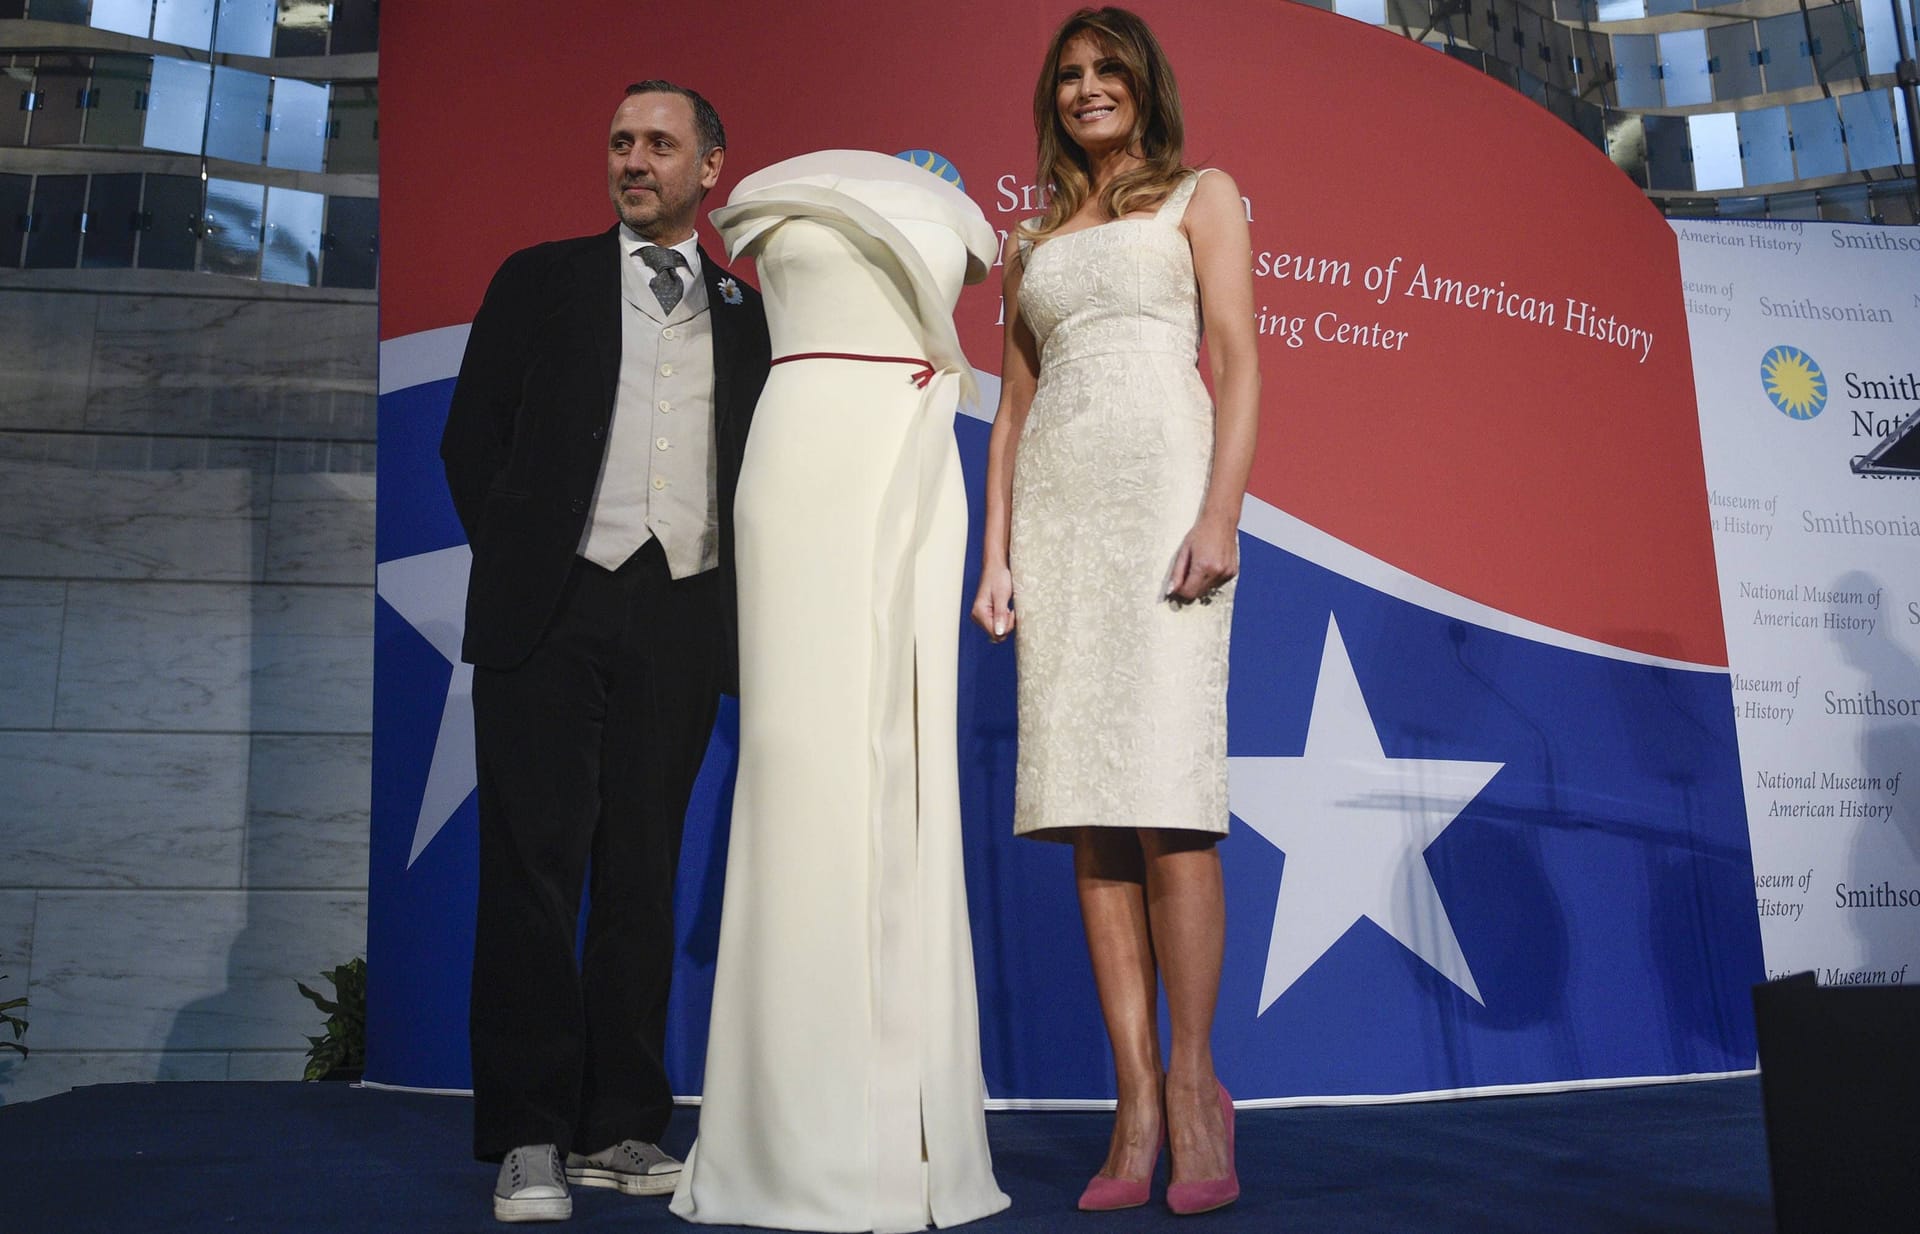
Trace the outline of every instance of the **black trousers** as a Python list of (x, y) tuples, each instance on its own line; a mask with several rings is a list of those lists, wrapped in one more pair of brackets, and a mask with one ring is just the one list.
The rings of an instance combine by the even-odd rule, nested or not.
[[(577, 558), (553, 624), (530, 659), (510, 671), (476, 667), (473, 688), (478, 779), (479, 879), (470, 1022), (477, 1158), (494, 1162), (519, 1145), (551, 1143), (566, 1151), (591, 1153), (630, 1137), (656, 1143), (667, 1126), (673, 1099), (663, 1063), (664, 1030), (674, 953), (673, 887), (688, 799), (708, 742), (717, 704), (721, 624), (716, 571), (673, 581), (658, 543), (650, 540), (616, 572)], [(584, 944), (576, 950), (581, 894), (592, 871)]]

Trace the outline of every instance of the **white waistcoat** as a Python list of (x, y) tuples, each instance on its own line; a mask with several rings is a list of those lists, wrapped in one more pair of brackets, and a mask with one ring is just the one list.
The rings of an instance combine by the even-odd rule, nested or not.
[(704, 277), (698, 277), (671, 313), (664, 313), (647, 283), (653, 273), (635, 257), (625, 257), (622, 272), (622, 352), (614, 411), (604, 460), (579, 553), (607, 569), (616, 569), (649, 538), (659, 539), (672, 577), (681, 578), (716, 567), (718, 554), (711, 320)]

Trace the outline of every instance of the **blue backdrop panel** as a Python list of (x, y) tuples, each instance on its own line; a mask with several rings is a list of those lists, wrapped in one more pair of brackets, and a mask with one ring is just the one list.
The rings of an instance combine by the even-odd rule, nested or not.
[[(1234, 760), (1299, 757), (1305, 748), (1330, 616), (1336, 621), (1386, 758), (1500, 763), (1499, 771), (1426, 850), (1425, 861), (1484, 1005), (1366, 917), (1356, 922), (1262, 1012), (1262, 986), (1286, 855), (1238, 817), (1223, 847), (1230, 920), (1216, 1046), (1223, 1072), (1243, 1097), (1390, 1093), (1738, 1070), (1753, 1063), (1746, 986), (1761, 967), (1727, 675), (1651, 664), (1546, 644), (1424, 609), (1244, 533), (1229, 722)], [(1112, 1085), (1064, 847), (1012, 839), (1014, 655), (962, 629), (960, 754), (968, 879), (982, 1012), (983, 1058), (991, 1095), (1036, 1099), (1109, 1097)], [(473, 798), (463, 800), (409, 865), (424, 819), (418, 816), (453, 666), (383, 599), (376, 626), (381, 668), (376, 699), (375, 808), (370, 967), (407, 996), (376, 999), (370, 1010), (371, 1076), (417, 1086), (461, 1088), (468, 1084), (465, 1021), (475, 867)], [(678, 959), (669, 1033), (669, 1065), (677, 1092), (699, 1091), (737, 741), (737, 713), (728, 699), (693, 800), (680, 872)], [(381, 473), (432, 477), (450, 382), (436, 382), (382, 397)], [(386, 487), (378, 514), (382, 564), (459, 545), (460, 533), (443, 489), (429, 482)], [(955, 422), (970, 492), (979, 493), (988, 426), (966, 417)], [(977, 522), (964, 594), (972, 595)]]

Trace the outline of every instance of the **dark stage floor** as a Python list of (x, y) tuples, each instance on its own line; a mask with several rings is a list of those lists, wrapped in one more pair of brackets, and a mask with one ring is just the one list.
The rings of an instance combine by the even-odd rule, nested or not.
[[(1175, 1219), (1160, 1202), (1126, 1213), (1090, 1217), (1071, 1210), (1080, 1185), (1104, 1152), (1107, 1114), (999, 1113), (988, 1115), (997, 1173), (1013, 1208), (975, 1227), (985, 1232), (1073, 1230), (1088, 1234), (1169, 1228), (1228, 1231), (1615, 1234), (1701, 1232), (1769, 1234), (1772, 1226), (1759, 1082), (1738, 1079), (1593, 1092), (1390, 1106), (1240, 1111), (1238, 1149), (1244, 1197), (1231, 1209), (1194, 1219)], [(501, 1228), (488, 1215), (493, 1169), (468, 1160), (469, 1105), (464, 1099), (363, 1090), (337, 1084), (174, 1083), (100, 1086), (0, 1109), (0, 1230), (15, 1234), (223, 1231), (477, 1231)], [(576, 1188), (575, 1218), (557, 1229), (689, 1230), (667, 1212), (665, 1201)], [(695, 1118), (683, 1110), (667, 1143), (683, 1151)]]

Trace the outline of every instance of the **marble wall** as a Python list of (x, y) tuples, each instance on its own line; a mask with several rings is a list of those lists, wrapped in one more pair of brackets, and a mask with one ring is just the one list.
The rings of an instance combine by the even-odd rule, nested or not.
[(248, 284), (209, 278), (204, 295), (124, 295), (0, 288), (0, 915), (0, 999), (28, 995), (28, 1059), (0, 1051), (0, 1103), (23, 1101), (81, 1084), (123, 1080), (297, 1077), (322, 1018), (293, 985), (365, 950), (374, 560), (375, 307), (370, 303), (256, 298)]

